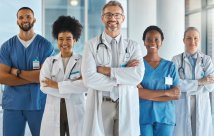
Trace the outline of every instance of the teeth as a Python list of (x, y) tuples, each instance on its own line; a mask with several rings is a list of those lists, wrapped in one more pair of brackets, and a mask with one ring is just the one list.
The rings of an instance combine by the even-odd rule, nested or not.
[(67, 48), (69, 46), (62, 46), (62, 48)]
[(151, 46), (153, 47), (149, 47), (152, 48), (157, 48), (155, 46)]

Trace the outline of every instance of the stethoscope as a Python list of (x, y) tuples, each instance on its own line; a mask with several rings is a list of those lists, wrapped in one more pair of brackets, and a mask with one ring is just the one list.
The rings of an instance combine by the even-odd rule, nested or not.
[[(75, 59), (76, 61), (72, 68), (71, 68), (68, 78), (69, 79), (71, 78), (69, 77), (73, 74), (79, 73), (76, 71), (77, 72), (72, 72), (75, 67), (77, 63), (78, 59)], [(52, 65), (51, 72), (53, 70), (53, 66), (55, 62), (56, 60), (57, 62), (57, 59), (53, 59), (52, 61)], [(53, 78), (53, 77), (52, 76), (52, 78)]]
[[(99, 37), (99, 43), (97, 44), (96, 53), (96, 57), (98, 65), (102, 65), (106, 66), (110, 64), (110, 51), (109, 53), (107, 45), (103, 42), (102, 37), (102, 33)], [(130, 53), (128, 51), (128, 46), (125, 50), (125, 61), (128, 60), (129, 56), (130, 58)], [(101, 52), (99, 53), (100, 47), (104, 48), (105, 50), (104, 52), (104, 49), (102, 53)], [(101, 58), (99, 54), (101, 54), (102, 54), (102, 56)], [(107, 56), (107, 58), (104, 57)]]
[[(179, 75), (181, 79), (182, 77), (185, 78), (185, 72), (184, 68), (185, 68), (184, 60), (185, 56), (184, 58), (184, 53), (182, 53), (181, 58), (181, 65), (178, 69)], [(203, 74), (205, 72), (204, 68), (204, 64), (203, 57), (201, 57), (201, 65), (199, 66), (201, 66), (203, 70)], [(183, 75), (184, 76), (181, 75), (182, 73)]]

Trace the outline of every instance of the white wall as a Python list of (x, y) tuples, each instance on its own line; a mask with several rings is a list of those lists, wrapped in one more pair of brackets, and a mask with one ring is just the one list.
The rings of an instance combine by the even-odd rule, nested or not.
[(146, 50), (143, 44), (142, 37), (145, 28), (151, 25), (156, 25), (160, 27), (163, 31), (165, 38), (162, 46), (159, 52), (161, 57), (171, 60), (172, 56), (173, 56), (183, 51), (183, 46), (184, 48), (182, 41), (184, 29), (185, 20), (184, 15), (184, 0), (129, 0), (128, 7), (128, 12), (129, 10), (128, 17), (128, 28), (129, 38), (130, 38), (136, 41), (142, 45), (143, 49), (143, 55), (147, 54), (146, 53)]
[(165, 37), (165, 39), (161, 48), (159, 52), (162, 57), (167, 59), (171, 60), (173, 56), (178, 54), (184, 51), (183, 39), (183, 35), (185, 26), (185, 12), (184, 14), (185, 9), (184, 4), (184, 0), (157, 0), (157, 25), (163, 30)]
[(128, 37), (136, 41), (142, 46), (143, 54), (144, 56), (146, 53), (146, 49), (144, 46), (142, 39), (143, 33), (147, 26), (148, 27), (150, 25), (155, 25), (156, 23), (156, 0), (129, 0), (128, 3)]

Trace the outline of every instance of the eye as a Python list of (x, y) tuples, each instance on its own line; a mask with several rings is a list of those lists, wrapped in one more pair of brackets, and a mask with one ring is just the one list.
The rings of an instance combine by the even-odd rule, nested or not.
[(157, 38), (154, 40), (157, 42), (159, 42), (159, 39)]
[(19, 20), (23, 19), (23, 16), (19, 16), (18, 20), (19, 18)]

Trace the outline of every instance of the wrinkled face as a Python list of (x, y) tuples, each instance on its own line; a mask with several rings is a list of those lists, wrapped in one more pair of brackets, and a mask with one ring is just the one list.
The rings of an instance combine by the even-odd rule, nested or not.
[(73, 37), (72, 33), (70, 32), (60, 32), (58, 35), (57, 44), (58, 42), (58, 47), (61, 52), (62, 56), (64, 56), (64, 54), (71, 54), (72, 52), (72, 51), (74, 44), (76, 41)]
[(144, 44), (146, 48), (148, 53), (152, 53), (157, 52), (160, 47), (162, 43), (161, 34), (157, 31), (153, 30), (148, 32), (147, 31), (145, 39)]
[(191, 53), (189, 54), (193, 54), (197, 52), (200, 40), (200, 37), (198, 32), (194, 30), (189, 30), (191, 31), (186, 32), (185, 36), (183, 40), (184, 44), (185, 44), (185, 48), (186, 52)]
[(122, 12), (122, 9), (120, 7), (116, 6), (109, 6), (105, 8), (104, 11), (104, 12), (102, 16), (102, 22), (104, 23), (105, 27), (106, 30), (112, 32), (116, 31), (120, 31), (121, 30), (121, 26), (124, 21), (125, 17)]
[(30, 11), (32, 10), (24, 9), (22, 10), (20, 10), (17, 15), (17, 23), (21, 30), (26, 31), (32, 30), (30, 29), (33, 27), (36, 20), (34, 17), (32, 12)]

